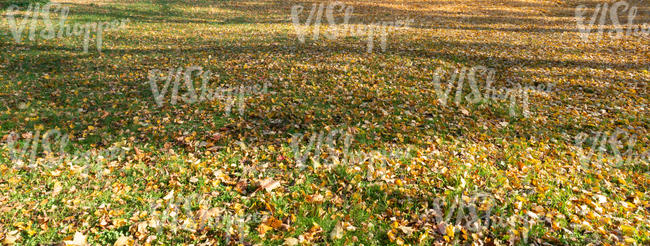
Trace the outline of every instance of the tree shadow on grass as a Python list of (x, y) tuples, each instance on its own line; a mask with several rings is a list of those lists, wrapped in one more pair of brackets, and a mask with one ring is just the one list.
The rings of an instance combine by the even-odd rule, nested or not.
[[(358, 74), (336, 77), (351, 85), (364, 84), (358, 88), (342, 86), (342, 82), (332, 82), (333, 78), (345, 72), (327, 67), (323, 72), (306, 70), (304, 64), (315, 67), (332, 62), (327, 56), (342, 56), (336, 62), (342, 65), (352, 64), (346, 57), (360, 59), (365, 66), (402, 59), (420, 62), (425, 59), (436, 60), (423, 65), (440, 66), (442, 62), (466, 66), (481, 65), (492, 66), (515, 65), (528, 68), (554, 67), (628, 70), (640, 66), (630, 62), (605, 62), (581, 60), (468, 54), (466, 50), (485, 49), (526, 49), (525, 45), (514, 45), (497, 42), (458, 42), (433, 39), (424, 44), (408, 39), (409, 36), (397, 37), (389, 45), (389, 51), (366, 54), (364, 40), (342, 39), (333, 42), (309, 40), (302, 45), (291, 35), (280, 32), (274, 38), (283, 42), (269, 43), (262, 37), (234, 43), (225, 43), (217, 38), (200, 39), (191, 46), (175, 48), (104, 48), (101, 60), (92, 61), (100, 56), (96, 53), (82, 54), (77, 50), (66, 47), (31, 44), (8, 44), (7, 49), (43, 53), (60, 52), (25, 61), (10, 60), (7, 70), (15, 70), (22, 64), (21, 72), (40, 73), (64, 73), (66, 91), (80, 90), (86, 98), (97, 99), (96, 103), (86, 106), (84, 114), (70, 114), (78, 103), (60, 95), (47, 96), (58, 88), (39, 87), (48, 80), (27, 81), (34, 84), (26, 89), (40, 105), (63, 104), (67, 112), (57, 112), (61, 116), (50, 124), (63, 125), (80, 120), (92, 122), (102, 118), (101, 110), (111, 112), (111, 117), (122, 119), (144, 118), (156, 122), (171, 117), (194, 119), (194, 128), (224, 127), (229, 139), (254, 138), (275, 141), (291, 132), (297, 132), (329, 126), (360, 126), (367, 122), (374, 122), (381, 127), (392, 127), (391, 132), (380, 128), (371, 131), (389, 142), (398, 134), (415, 137), (436, 134), (464, 136), (470, 131), (479, 132), (477, 121), (501, 122), (509, 118), (499, 112), (478, 112), (470, 117), (453, 112), (457, 109), (436, 105), (435, 100), (418, 98), (409, 99), (403, 91), (388, 99), (376, 97), (377, 92), (365, 84), (376, 83), (372, 80), (361, 82), (357, 80)], [(196, 110), (204, 106), (188, 105), (156, 108), (146, 79), (149, 69), (164, 69), (171, 64), (182, 66), (189, 63), (201, 65), (225, 73), (231, 72), (233, 78), (238, 79), (244, 74), (262, 77), (273, 82), (278, 94), (257, 98), (242, 117), (234, 116), (229, 123), (217, 123), (220, 119), (197, 120)], [(136, 16), (142, 22), (168, 22), (165, 16), (142, 10), (127, 14), (114, 7), (103, 7), (98, 10), (82, 5), (73, 13), (81, 15), (106, 15), (112, 18), (126, 18)], [(99, 123), (95, 126), (117, 131), (124, 127), (133, 128), (131, 132), (144, 140), (156, 137), (175, 137), (176, 132), (160, 133), (120, 120), (113, 124)], [(377, 72), (378, 76), (387, 75), (398, 84), (405, 81), (417, 82), (418, 77), (413, 77), (408, 67), (391, 67)], [(546, 133), (533, 131), (536, 126), (524, 119), (520, 121), (518, 129), (508, 135), (513, 138)], [(94, 80), (104, 85), (123, 87), (98, 89), (79, 84), (83, 80), (74, 74), (90, 73), (95, 76)], [(420, 112), (424, 109), (424, 115), (435, 116), (432, 123), (400, 112), (384, 115), (383, 111), (403, 111)], [(490, 24), (512, 23), (505, 18), (471, 17), (470, 22), (486, 22)], [(243, 69), (235, 65), (229, 72), (220, 66), (260, 60), (259, 66)], [(186, 19), (178, 16), (177, 23), (217, 24), (204, 19)], [(132, 57), (130, 64), (113, 67), (112, 58)], [(544, 126), (548, 129), (567, 127), (566, 122), (553, 121)], [(289, 10), (294, 2), (276, 4), (279, 13)], [(220, 118), (224, 117), (220, 108), (206, 108), (205, 111)], [(204, 60), (209, 53), (220, 61), (216, 66), (207, 64)], [(265, 55), (273, 53), (281, 65), (271, 66)], [(412, 126), (398, 128), (404, 118), (416, 123)], [(288, 79), (292, 85), (287, 88), (276, 78)], [(322, 91), (337, 92), (336, 97), (330, 97)], [(262, 135), (266, 131), (276, 131), (279, 135)], [(253, 19), (240, 19), (240, 23), (257, 22)], [(391, 8), (374, 7), (383, 12), (390, 12)], [(514, 22), (527, 22), (526, 18), (515, 18)], [(247, 83), (251, 81), (227, 81), (236, 84)], [(159, 63), (160, 59), (166, 59), (163, 66)], [(452, 16), (444, 21), (454, 21)], [(116, 97), (123, 101), (116, 103)], [(13, 106), (15, 100), (9, 99)], [(120, 77), (126, 74), (131, 77)], [(118, 107), (110, 108), (117, 103)]]
[[(52, 55), (48, 58), (31, 61), (22, 68), (32, 72), (43, 72), (44, 67), (50, 72), (76, 73), (90, 70), (95, 71), (105, 71), (100, 74), (125, 74), (132, 73), (140, 76), (139, 83), (125, 83), (115, 79), (111, 79), (117, 85), (123, 86), (124, 97), (128, 100), (137, 99), (138, 103), (132, 104), (143, 109), (134, 111), (118, 108), (112, 111), (125, 118), (132, 118), (138, 116), (156, 121), (170, 115), (179, 114), (185, 117), (192, 117), (192, 109), (196, 106), (156, 108), (145, 78), (149, 69), (165, 69), (147, 57), (164, 57), (175, 58), (166, 64), (186, 64), (189, 58), (199, 64), (200, 57), (186, 57), (186, 54), (215, 54), (217, 59), (224, 61), (234, 61), (244, 59), (260, 59), (266, 54), (272, 52), (278, 57), (291, 57), (291, 61), (285, 61), (285, 65), (271, 69), (264, 66), (249, 68), (248, 74), (273, 74), (285, 78), (295, 76), (283, 68), (294, 67), (296, 63), (318, 64), (331, 61), (319, 54), (328, 54), (333, 55), (341, 52), (356, 57), (371, 57), (382, 60), (388, 53), (367, 54), (358, 44), (346, 43), (333, 43), (326, 46), (299, 43), (291, 49), (287, 49), (287, 44), (272, 44), (260, 45), (255, 42), (226, 45), (206, 41), (191, 48), (169, 49), (152, 48), (116, 49), (105, 49), (102, 56), (115, 58), (127, 56), (140, 57), (131, 62), (144, 66), (110, 68), (110, 59), (105, 59), (100, 63), (88, 63), (80, 66), (75, 62), (65, 62), (79, 59), (86, 60), (91, 59), (97, 54), (69, 54), (70, 49), (65, 47), (36, 45), (16, 45), (22, 49), (46, 52), (58, 50), (65, 52), (61, 55)], [(242, 119), (235, 115), (235, 122), (227, 126), (232, 137), (259, 137), (259, 133), (265, 131), (275, 131), (281, 133), (293, 132), (333, 125), (344, 126), (356, 126), (368, 121), (380, 124), (393, 124), (399, 115), (382, 116), (382, 110), (393, 110), (391, 104), (373, 96), (376, 92), (368, 88), (348, 89), (349, 98), (343, 97), (344, 91), (340, 97), (328, 98), (311, 88), (308, 81), (327, 81), (342, 71), (330, 71), (327, 73), (309, 72), (305, 74), (309, 80), (292, 80), (294, 88), (272, 97), (264, 97), (256, 105), (280, 105), (271, 100), (279, 100), (285, 105), (298, 105), (310, 102), (302, 108), (293, 108), (282, 106), (272, 111), (274, 116), (270, 116), (268, 111), (253, 109), (255, 105), (251, 105)], [(495, 63), (517, 64), (528, 67), (544, 67), (550, 65), (599, 68), (612, 67), (626, 69), (635, 64), (609, 64), (587, 61), (574, 61), (540, 60), (520, 58), (496, 58), (492, 56), (466, 55), (451, 51), (413, 51), (399, 50), (389, 55), (413, 59), (432, 57), (442, 61), (456, 63), (460, 60), (464, 66)], [(391, 140), (397, 133), (414, 136), (436, 133), (461, 136), (466, 134), (467, 127), (456, 126), (474, 126), (475, 117), (466, 117), (459, 114), (452, 117), (441, 118), (434, 129), (421, 128), (427, 123), (422, 122), (417, 127), (386, 133), (376, 132)], [(96, 118), (101, 114), (90, 110), (99, 109), (112, 104), (109, 94), (105, 94), (95, 106), (87, 108), (85, 118)], [(42, 95), (43, 104), (62, 103), (64, 99), (46, 99), (45, 94), (53, 91), (35, 86), (31, 94)], [(408, 79), (408, 74), (399, 68), (390, 68), (380, 74), (400, 74), (393, 79), (400, 80)], [(477, 117), (490, 121), (500, 121), (505, 118), (501, 115), (486, 112)], [(454, 112), (431, 103), (429, 113), (443, 112)], [(364, 117), (348, 118), (349, 114), (361, 109), (367, 112)], [(520, 129), (515, 135), (530, 134), (533, 125)], [(329, 91), (338, 91), (333, 86), (340, 85), (336, 83), (328, 85), (321, 85)], [(491, 44), (466, 44), (470, 48), (475, 45), (491, 45), (495, 48), (503, 48), (497, 43)], [(62, 116), (58, 125), (75, 119)], [(548, 124), (549, 130), (559, 126), (560, 122)], [(61, 62), (55, 67), (50, 60), (55, 58)], [(328, 116), (307, 120), (315, 114)], [(437, 41), (443, 45), (458, 46), (458, 43), (445, 43)], [(18, 63), (10, 63), (8, 69), (15, 69)], [(409, 99), (400, 99), (396, 103), (408, 103)], [(209, 109), (214, 114), (220, 114), (218, 109)], [(147, 112), (159, 111), (155, 114), (140, 114)], [(210, 122), (198, 123), (209, 127)], [(83, 89), (87, 93), (94, 93), (89, 89)], [(346, 64), (346, 60), (340, 60), (340, 64)], [(243, 81), (229, 81), (233, 83), (243, 83)], [(106, 125), (109, 129), (114, 126)]]

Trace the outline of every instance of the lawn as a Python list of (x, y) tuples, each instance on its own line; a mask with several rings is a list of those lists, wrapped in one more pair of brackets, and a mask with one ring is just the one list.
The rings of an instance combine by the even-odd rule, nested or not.
[[(650, 37), (650, 6), (642, 1), (627, 1), (628, 6), (600, 12), (602, 1), (512, 0), (351, 1), (237, 0), (53, 0), (50, 10), (34, 14), (33, 5), (14, 6), (0, 1), (0, 239), (4, 244), (31, 245), (313, 245), (464, 245), (473, 243), (491, 245), (648, 245), (650, 241), (650, 171), (648, 164)], [(640, 32), (626, 32), (631, 6), (638, 8), (634, 20)], [(585, 10), (583, 24), (596, 20), (589, 30), (575, 20), (578, 10)], [(593, 13), (610, 14), (603, 25), (598, 18)], [(612, 12), (620, 15), (621, 26), (611, 21)]]

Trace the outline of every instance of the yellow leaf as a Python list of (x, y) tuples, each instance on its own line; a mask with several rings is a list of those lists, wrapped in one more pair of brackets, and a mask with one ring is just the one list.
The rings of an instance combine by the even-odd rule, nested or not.
[(428, 232), (427, 232), (420, 234), (420, 236), (418, 238), (418, 242), (422, 243), (427, 237), (428, 236)]
[(454, 226), (452, 225), (448, 225), (445, 230), (446, 231), (446, 235), (449, 236), (450, 239), (453, 239), (454, 237)]
[(395, 236), (393, 232), (391, 231), (393, 230), (387, 232), (387, 236), (388, 236), (390, 241), (393, 242), (395, 240)]
[(262, 236), (264, 236), (265, 235), (267, 231), (272, 230), (273, 228), (267, 225), (262, 223), (262, 224), (259, 225), (257, 229), (258, 233)]
[(625, 233), (626, 235), (630, 236), (634, 235), (634, 234), (636, 230), (635, 228), (627, 225), (621, 225), (620, 227), (621, 231)]

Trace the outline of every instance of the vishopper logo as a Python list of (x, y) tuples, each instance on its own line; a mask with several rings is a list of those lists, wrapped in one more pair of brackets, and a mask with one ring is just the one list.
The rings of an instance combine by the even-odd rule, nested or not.
[[(306, 168), (307, 158), (311, 160), (312, 164), (319, 167), (323, 161), (321, 158), (321, 152), (328, 151), (332, 160), (326, 163), (337, 164), (347, 160), (342, 160), (338, 159), (339, 153), (336, 148), (337, 144), (342, 144), (344, 156), (348, 154), (353, 135), (340, 129), (334, 129), (327, 132), (322, 131), (319, 133), (311, 132), (307, 145), (302, 144), (305, 134), (303, 133), (294, 134), (291, 139), (290, 143), (292, 148), (297, 167), (301, 168)], [(337, 135), (339, 135), (339, 142), (336, 141)]]
[[(83, 24), (77, 23), (71, 26), (65, 23), (69, 12), (69, 7), (65, 7), (58, 3), (49, 3), (41, 7), (37, 2), (36, 4), (30, 4), (25, 11), (26, 15), (19, 22), (15, 17), (17, 11), (21, 8), (12, 4), (7, 10), (7, 18), (15, 43), (21, 43), (23, 39), (23, 33), (28, 22), (30, 23), (29, 32), (29, 40), (33, 41), (38, 37), (37, 33), (37, 25), (39, 17), (42, 17), (45, 28), (40, 31), (40, 37), (47, 40), (50, 39), (83, 35), (83, 52), (87, 54), (89, 47), (89, 41), (92, 33), (94, 32), (96, 40), (96, 47), (98, 52), (101, 52), (103, 43), (103, 32), (109, 30), (115, 30), (119, 28), (123, 29), (129, 21), (129, 19), (115, 20), (111, 22), (91, 22)], [(59, 12), (58, 29), (50, 17), (50, 12), (54, 13)]]
[(211, 208), (208, 200), (202, 199), (199, 194), (193, 194), (185, 196), (175, 195), (173, 190), (163, 198), (151, 203), (147, 212), (148, 217), (148, 221), (147, 225), (160, 233), (164, 230), (168, 230), (177, 233), (180, 231), (186, 231), (194, 233), (198, 231), (205, 231), (209, 230), (222, 233), (227, 245), (233, 240), (242, 243), (246, 242), (246, 238), (251, 224), (262, 222), (262, 217), (259, 213), (247, 214), (241, 214), (233, 213), (221, 208)]
[[(149, 83), (155, 102), (159, 108), (165, 105), (165, 97), (169, 89), (170, 84), (172, 83), (170, 104), (174, 105), (179, 101), (191, 104), (200, 102), (218, 100), (224, 103), (226, 114), (230, 115), (233, 106), (237, 103), (239, 114), (242, 115), (245, 108), (245, 102), (248, 97), (252, 95), (261, 95), (268, 92), (269, 83), (264, 83), (261, 87), (260, 85), (232, 87), (219, 87), (211, 90), (209, 82), (212, 74), (209, 70), (204, 71), (202, 67), (195, 66), (191, 66), (186, 68), (170, 68), (166, 74), (158, 69), (149, 70)], [(195, 87), (193, 77), (195, 73), (200, 78), (201, 84), (198, 93)], [(161, 88), (158, 86), (157, 81), (165, 81)], [(179, 96), (179, 92), (184, 93)]]
[(442, 235), (450, 234), (450, 226), (456, 230), (464, 229), (474, 233), (478, 233), (490, 227), (491, 211), (496, 202), (493, 197), (488, 194), (480, 193), (470, 197), (472, 198), (463, 195), (454, 197), (448, 200), (444, 200), (438, 197), (433, 200), (432, 207), (425, 212), (425, 216), (433, 219), (438, 230)]
[[(411, 148), (401, 149), (365, 151), (354, 151), (350, 150), (353, 139), (353, 135), (348, 131), (340, 129), (328, 129), (327, 131), (313, 132), (306, 134), (301, 133), (293, 135), (290, 141), (291, 146), (297, 167), (301, 169), (307, 168), (308, 159), (314, 169), (321, 168), (330, 168), (341, 165), (356, 168), (362, 168), (366, 174), (366, 178), (371, 181), (377, 178), (384, 177), (388, 165), (400, 159), (410, 159)], [(327, 155), (327, 159), (322, 157)]]
[(433, 225), (437, 232), (449, 239), (456, 238), (453, 243), (459, 243), (460, 238), (452, 236), (470, 231), (468, 234), (484, 234), (493, 232), (506, 230), (508, 241), (510, 245), (514, 245), (525, 244), (529, 242), (529, 233), (534, 226), (539, 223), (550, 223), (550, 219), (539, 215), (531, 211), (523, 211), (519, 214), (514, 214), (510, 216), (501, 215), (497, 215), (501, 202), (492, 195), (487, 193), (476, 193), (472, 196), (463, 194), (450, 196), (445, 198), (437, 197), (430, 202), (431, 206), (425, 210), (419, 219)]
[[(309, 15), (302, 24), (300, 20), (300, 16), (304, 10), (304, 6), (300, 5), (294, 5), (291, 10), (291, 18), (300, 43), (305, 43), (305, 37), (309, 26), (313, 26), (313, 39), (318, 41), (320, 34), (324, 11), (327, 19), (328, 28), (323, 35), (328, 39), (333, 40), (340, 36), (348, 35), (353, 36), (366, 36), (367, 40), (367, 52), (371, 53), (374, 48), (375, 35), (379, 35), (380, 43), (383, 52), (387, 47), (387, 38), (389, 33), (400, 28), (408, 28), (413, 19), (389, 21), (377, 21), (369, 25), (361, 24), (354, 26), (350, 24), (350, 19), (352, 18), (353, 6), (347, 6), (344, 3), (338, 2), (330, 3), (325, 8), (325, 3), (313, 4)], [(342, 24), (337, 24), (337, 20), (334, 16), (335, 12), (344, 13)]]
[[(642, 153), (633, 150), (638, 140), (638, 136), (618, 127), (614, 132), (604, 131), (600, 131), (589, 134), (584, 132), (577, 134), (574, 138), (574, 143), (577, 149), (580, 161), (584, 166), (588, 163), (603, 164), (605, 163), (614, 167), (621, 167), (636, 164), (641, 164), (647, 166), (649, 158), (649, 150)], [(591, 145), (587, 152), (582, 148)]]
[(66, 149), (70, 141), (69, 135), (62, 132), (56, 129), (51, 129), (42, 134), (40, 130), (24, 133), (19, 136), (17, 133), (10, 133), (4, 137), (10, 160), (16, 169), (27, 169), (44, 168), (47, 170), (55, 168), (64, 163), (87, 176), (90, 172), (94, 172), (98, 178), (103, 176), (103, 172), (102, 163), (123, 160), (128, 149), (117, 146), (113, 146), (106, 149), (97, 150), (81, 151), (77, 150), (74, 154), (67, 154)]
[[(8, 148), (9, 158), (16, 167), (20, 168), (24, 166), (33, 167), (36, 161), (37, 155), (42, 155), (51, 156), (55, 154), (61, 155), (65, 155), (65, 148), (69, 142), (69, 138), (67, 134), (62, 134), (59, 130), (54, 129), (46, 131), (41, 137), (41, 131), (22, 133), (20, 137), (17, 133), (13, 132), (5, 136), (6, 146)], [(39, 145), (41, 146), (42, 152), (39, 151)]]
[[(635, 25), (634, 20), (637, 15), (639, 9), (635, 6), (625, 1), (620, 1), (613, 3), (610, 7), (609, 3), (600, 3), (595, 6), (590, 18), (588, 13), (589, 11), (587, 5), (580, 5), (576, 7), (575, 14), (577, 24), (580, 35), (584, 42), (587, 42), (594, 26), (597, 22), (597, 31), (595, 37), (595, 41), (599, 41), (603, 35), (604, 29), (607, 24), (608, 15), (612, 26), (613, 25), (614, 29), (608, 31), (609, 36), (613, 38), (620, 38), (624, 35), (642, 36), (647, 38), (650, 33), (650, 23), (636, 24)], [(627, 22), (627, 28), (624, 28), (621, 24), (619, 17), (624, 17)]]
[[(509, 100), (509, 115), (513, 117), (517, 116), (517, 97), (521, 100), (520, 105), (522, 113), (524, 117), (529, 117), (531, 113), (529, 107), (529, 91), (546, 92), (552, 91), (553, 85), (547, 85), (539, 84), (536, 88), (531, 86), (524, 87), (520, 84), (515, 84), (513, 88), (496, 88), (493, 86), (496, 70), (482, 66), (475, 66), (470, 68), (464, 67), (455, 70), (447, 76), (448, 70), (441, 68), (437, 68), (433, 77), (433, 84), (439, 103), (444, 106), (447, 106), (451, 93), (454, 88), (454, 83), (456, 86), (453, 101), (458, 107), (464, 102), (469, 105), (477, 104), (482, 102), (500, 100)], [(444, 77), (448, 77), (446, 87), (441, 82)], [(468, 83), (469, 93), (463, 90)]]

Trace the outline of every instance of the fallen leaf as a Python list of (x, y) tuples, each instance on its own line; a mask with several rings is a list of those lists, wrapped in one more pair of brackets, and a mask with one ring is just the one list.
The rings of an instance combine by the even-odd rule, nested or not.
[(165, 197), (162, 198), (165, 200), (169, 200), (173, 198), (174, 196), (174, 190), (170, 191)]
[(406, 234), (410, 236), (415, 230), (413, 228), (405, 226), (399, 226), (399, 229)]
[(124, 246), (131, 245), (134, 243), (132, 243), (130, 238), (125, 236), (121, 236), (115, 241), (114, 246)]
[(344, 232), (341, 222), (337, 223), (335, 227), (330, 234), (331, 239), (334, 240), (341, 239), (343, 236)]
[(289, 246), (294, 246), (299, 244), (299, 243), (298, 239), (294, 238), (286, 238), (284, 242), (284, 245)]
[(636, 230), (634, 227), (626, 225), (621, 225), (620, 227), (621, 231), (625, 233), (626, 235), (630, 236), (634, 235), (634, 234)]
[(464, 108), (461, 108), (461, 113), (467, 116), (469, 115), (469, 111)]
[(55, 181), (55, 183), (53, 187), (52, 194), (52, 196), (56, 196), (61, 192), (63, 187), (62, 186), (59, 181)]
[(277, 181), (272, 180), (274, 179), (268, 178), (260, 182), (260, 186), (268, 192), (270, 192), (274, 189), (279, 187), (281, 182)]
[(258, 233), (262, 236), (264, 236), (265, 235), (267, 231), (272, 230), (273, 228), (267, 225), (262, 223), (262, 224), (259, 225), (257, 229)]
[(86, 241), (86, 236), (79, 232), (76, 232), (72, 241), (64, 241), (64, 244), (67, 246), (83, 246), (88, 245)]
[(279, 220), (273, 217), (271, 217), (263, 223), (275, 229), (279, 229), (282, 225), (282, 222)]
[(16, 242), (20, 237), (19, 231), (17, 230), (15, 230), (8, 233), (7, 233), (3, 241), (3, 244), (10, 245), (14, 245)]

